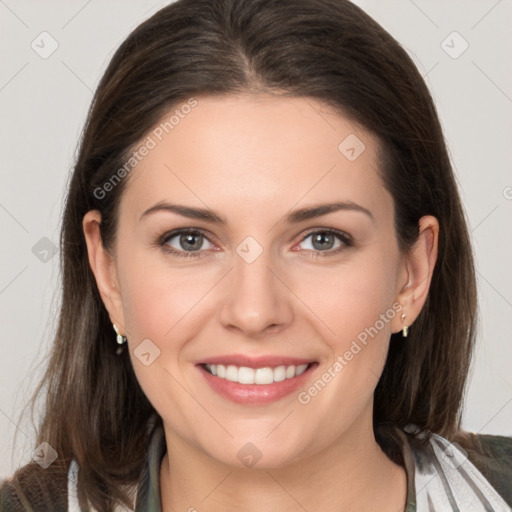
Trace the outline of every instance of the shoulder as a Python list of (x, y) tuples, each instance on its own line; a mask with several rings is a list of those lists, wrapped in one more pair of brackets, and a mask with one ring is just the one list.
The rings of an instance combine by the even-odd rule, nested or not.
[(460, 441), (456, 441), (467, 451), (468, 459), (473, 463), (508, 504), (512, 507), (512, 437), (495, 435), (464, 433)]
[(56, 460), (50, 467), (43, 468), (36, 463), (32, 462), (18, 469), (12, 477), (0, 482), (0, 512), (56, 512), (67, 511), (67, 466), (63, 461), (59, 464)]
[(446, 503), (461, 505), (474, 502), (487, 510), (509, 510), (512, 505), (512, 437), (480, 434), (476, 434), (460, 430), (456, 433), (447, 437), (419, 428), (409, 424), (400, 434), (404, 440), (403, 447), (404, 461), (409, 478), (409, 493), (411, 497), (411, 505), (407, 510), (416, 510), (416, 506), (430, 510), (431, 501), (436, 502), (438, 506), (435, 510), (446, 510)]

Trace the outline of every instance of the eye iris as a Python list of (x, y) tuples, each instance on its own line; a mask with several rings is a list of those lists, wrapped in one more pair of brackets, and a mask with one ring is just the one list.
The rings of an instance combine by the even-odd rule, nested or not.
[[(201, 238), (201, 235), (197, 234), (192, 234), (188, 233), (190, 234), (185, 234), (181, 235), (180, 240), (180, 244), (186, 249), (188, 244), (192, 244), (192, 247), (188, 247), (192, 250), (199, 250), (202, 244)], [(196, 239), (196, 243), (194, 245), (193, 240)]]
[[(321, 249), (332, 248), (332, 245), (334, 241), (334, 238), (332, 234), (320, 233), (319, 233), (313, 236), (313, 244), (316, 250), (317, 249)], [(317, 242), (320, 242), (320, 246), (318, 248), (316, 245)], [(324, 243), (327, 239), (328, 244), (322, 244), (323, 241)]]

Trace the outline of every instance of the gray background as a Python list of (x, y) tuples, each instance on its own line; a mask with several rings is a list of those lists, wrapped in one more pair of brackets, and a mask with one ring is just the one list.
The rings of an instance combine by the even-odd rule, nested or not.
[[(28, 415), (19, 423), (20, 414), (44, 365), (44, 357), (56, 327), (59, 281), (58, 242), (61, 210), (69, 172), (92, 93), (113, 52), (132, 29), (168, 2), (112, 0), (34, 1), (0, 0), (0, 40), (3, 52), (0, 67), (0, 159), (1, 163), (0, 222), (2, 249), (0, 253), (0, 383), (0, 478), (8, 475), (19, 464), (29, 461), (33, 447), (33, 432)], [(481, 313), (479, 342), (466, 402), (463, 427), (474, 432), (512, 435), (512, 348), (511, 338), (512, 326), (512, 234), (511, 223), (512, 193), (511, 159), (512, 127), (512, 46), (509, 39), (512, 22), (512, 2), (508, 0), (455, 1), (361, 0), (356, 2), (387, 29), (407, 49), (427, 81), (437, 105), (461, 189), (476, 253)], [(51, 49), (52, 39), (39, 35), (46, 30), (59, 45), (55, 52), (43, 59), (40, 54)], [(17, 432), (16, 451), (12, 446)]]

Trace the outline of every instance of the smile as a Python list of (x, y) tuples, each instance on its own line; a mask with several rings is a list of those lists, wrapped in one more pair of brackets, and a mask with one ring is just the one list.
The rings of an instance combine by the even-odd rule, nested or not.
[(222, 397), (238, 404), (252, 406), (269, 404), (280, 400), (306, 386), (318, 366), (318, 362), (307, 362), (307, 360), (287, 357), (270, 357), (250, 358), (243, 356), (231, 356), (214, 358), (207, 361), (202, 361), (195, 365), (209, 386), (214, 392)]

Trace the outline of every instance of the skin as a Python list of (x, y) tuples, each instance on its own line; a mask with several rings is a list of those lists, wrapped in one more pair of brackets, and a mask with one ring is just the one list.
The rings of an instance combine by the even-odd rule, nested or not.
[[(99, 228), (101, 217), (97, 211), (88, 212), (83, 221), (90, 263), (111, 319), (127, 337), (132, 363), (142, 389), (163, 419), (168, 452), (162, 461), (160, 479), (163, 510), (240, 510), (293, 511), (300, 509), (330, 511), (403, 511), (406, 499), (406, 473), (385, 456), (375, 441), (372, 425), (373, 394), (386, 359), (390, 335), (406, 325), (413, 324), (426, 299), (437, 254), (438, 224), (434, 217), (421, 218), (418, 242), (406, 256), (399, 251), (394, 225), (393, 200), (378, 174), (378, 140), (365, 130), (314, 99), (245, 95), (198, 98), (198, 105), (134, 168), (120, 203), (117, 239), (109, 252), (102, 246)], [(393, 304), (403, 307), (309, 403), (301, 405), (295, 392), (270, 405), (235, 404), (212, 391), (196, 366), (197, 360), (226, 354), (279, 355), (301, 357), (319, 362), (304, 390), (323, 375), (366, 327), (374, 326), (380, 315), (393, 309)], [(167, 252), (154, 241), (168, 231), (184, 227), (202, 229), (206, 238), (195, 240), (203, 257), (178, 257)], [(371, 216), (348, 208), (290, 225), (283, 219), (292, 210), (335, 201), (353, 202), (371, 211)], [(227, 219), (226, 227), (163, 210), (140, 217), (159, 201), (211, 209)], [(324, 229), (339, 230), (350, 235), (354, 245), (347, 246), (339, 239), (314, 246), (311, 234)], [(337, 148), (350, 133), (365, 143), (365, 150), (351, 162)], [(264, 251), (249, 265), (235, 250), (247, 236), (252, 236)], [(147, 367), (133, 355), (138, 345), (148, 337), (161, 354)], [(249, 441), (262, 453), (257, 465), (247, 468), (237, 457), (238, 451)], [(177, 235), (166, 243), (177, 250), (193, 252)]]

